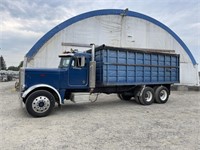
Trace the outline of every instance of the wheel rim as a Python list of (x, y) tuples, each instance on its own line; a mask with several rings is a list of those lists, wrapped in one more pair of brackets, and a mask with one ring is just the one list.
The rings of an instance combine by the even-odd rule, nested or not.
[(45, 96), (40, 96), (36, 98), (35, 98), (32, 103), (32, 107), (34, 111), (38, 113), (42, 113), (46, 112), (49, 108), (50, 106), (50, 100)]
[(145, 101), (147, 102), (151, 102), (152, 100), (153, 94), (151, 93), (153, 92), (147, 91), (145, 95)]
[(160, 99), (161, 101), (165, 101), (167, 99), (167, 95), (168, 95), (166, 90), (161, 90), (160, 95)]

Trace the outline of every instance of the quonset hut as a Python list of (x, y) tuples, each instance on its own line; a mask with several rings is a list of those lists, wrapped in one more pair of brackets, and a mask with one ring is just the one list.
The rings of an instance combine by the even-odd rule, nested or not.
[(197, 63), (194, 58), (192, 54), (188, 48), (182, 40), (170, 29), (162, 23), (150, 17), (143, 14), (131, 11), (126, 10), (114, 9), (106, 9), (104, 10), (98, 10), (85, 13), (81, 14), (63, 22), (55, 27), (44, 35), (28, 52), (25, 57), (25, 62), (26, 67), (41, 68), (53, 68), (58, 67), (59, 61), (58, 55), (62, 53), (63, 51), (73, 49), (77, 49), (80, 51), (88, 50), (90, 48), (85, 46), (94, 43), (97, 45), (101, 45), (103, 44), (111, 46), (128, 48), (141, 49), (161, 50), (170, 52), (175, 50), (175, 53), (180, 54), (180, 85), (199, 85), (198, 68)]

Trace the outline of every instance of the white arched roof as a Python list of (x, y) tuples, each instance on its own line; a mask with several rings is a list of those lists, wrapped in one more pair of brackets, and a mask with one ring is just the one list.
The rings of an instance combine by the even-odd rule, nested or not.
[[(188, 48), (182, 40), (170, 29), (166, 26), (160, 22), (148, 16), (135, 12), (116, 9), (107, 9), (105, 10), (100, 10), (88, 12), (74, 17), (58, 25), (48, 32), (30, 49), (26, 55), (26, 57), (28, 60), (28, 66), (33, 67), (54, 67), (58, 66), (58, 55), (63, 51), (63, 47), (60, 43), (77, 43), (86, 44), (95, 43), (96, 45), (100, 45), (105, 44), (110, 46), (121, 47), (138, 48), (149, 49), (170, 50), (174, 50), (180, 55), (181, 67), (181, 75), (180, 79), (182, 84), (189, 84), (194, 85), (198, 84), (198, 78), (196, 62), (192, 54)], [(78, 49), (84, 50), (85, 48), (80, 48)], [(68, 49), (71, 47), (66, 47), (64, 48)], [(187, 73), (187, 77), (183, 75)], [(187, 72), (189, 68), (190, 72)]]

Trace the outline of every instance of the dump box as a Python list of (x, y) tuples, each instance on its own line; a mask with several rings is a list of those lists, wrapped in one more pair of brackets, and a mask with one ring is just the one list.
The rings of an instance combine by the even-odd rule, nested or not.
[(97, 64), (96, 73), (96, 86), (112, 86), (129, 85), (133, 85), (166, 84), (179, 83), (179, 54), (174, 54), (166, 53), (154, 50), (143, 50), (119, 48), (115, 47), (111, 47), (103, 45), (95, 49), (95, 59)]

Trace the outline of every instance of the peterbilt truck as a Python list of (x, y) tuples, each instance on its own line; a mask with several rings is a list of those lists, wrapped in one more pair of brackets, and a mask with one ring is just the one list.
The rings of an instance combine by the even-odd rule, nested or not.
[(134, 99), (138, 104), (145, 105), (149, 105), (155, 102), (161, 104), (167, 103), (170, 93), (170, 88), (172, 84), (179, 83), (179, 54), (162, 52), (156, 50), (134, 49), (108, 46), (104, 45), (97, 47), (93, 44), (92, 44), (90, 49), (83, 52), (72, 51), (61, 54), (59, 67), (54, 69), (28, 68), (21, 68), (20, 73), (20, 99), (25, 106), (28, 113), (34, 117), (43, 117), (48, 115), (52, 112), (56, 102), (59, 106), (63, 105), (65, 100), (70, 100), (74, 101), (74, 93), (86, 93), (90, 94), (99, 93), (105, 93), (107, 94), (116, 93), (121, 100), (129, 100)]

